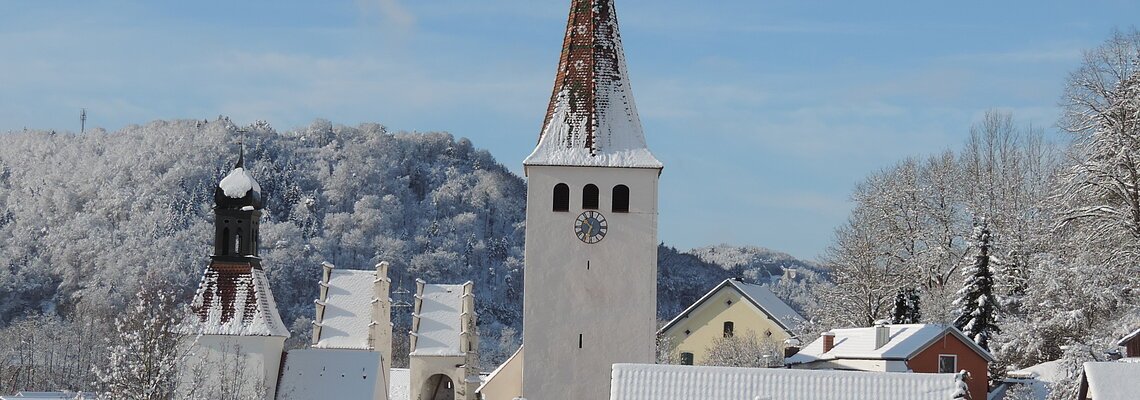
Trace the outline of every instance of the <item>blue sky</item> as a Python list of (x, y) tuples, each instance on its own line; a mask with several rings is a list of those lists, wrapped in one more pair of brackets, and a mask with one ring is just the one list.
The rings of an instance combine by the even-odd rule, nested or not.
[[(1129, 29), (1140, 12), (1140, 3), (1123, 1), (918, 2), (617, 0), (617, 6), (634, 91), (649, 145), (666, 166), (661, 182), (660, 239), (682, 249), (716, 243), (760, 245), (810, 259), (822, 253), (849, 210), (848, 194), (859, 179), (904, 157), (959, 148), (973, 123), (988, 109), (1010, 110), (1018, 121), (1052, 130), (1059, 114), (1058, 101), (1068, 73), (1079, 65), (1082, 51), (1099, 45), (1114, 28)], [(0, 132), (30, 128), (78, 131), (78, 109), (88, 108), (88, 125), (112, 130), (157, 119), (231, 117), (237, 124), (266, 119), (279, 130), (304, 127), (317, 117), (348, 125), (377, 121), (395, 130), (444, 131), (471, 139), (517, 173), (535, 143), (551, 88), (570, 1), (508, 0), (418, 0), (300, 1), (92, 2), (3, 0), (0, 16)]]

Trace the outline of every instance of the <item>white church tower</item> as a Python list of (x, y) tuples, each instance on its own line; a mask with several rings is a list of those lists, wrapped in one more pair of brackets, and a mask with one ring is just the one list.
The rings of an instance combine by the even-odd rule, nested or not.
[(610, 370), (613, 363), (653, 363), (655, 351), (658, 181), (663, 166), (647, 148), (628, 79), (613, 0), (573, 0), (554, 89), (537, 146), (523, 163), (528, 181), (525, 257), (522, 396), (541, 400), (609, 398)]

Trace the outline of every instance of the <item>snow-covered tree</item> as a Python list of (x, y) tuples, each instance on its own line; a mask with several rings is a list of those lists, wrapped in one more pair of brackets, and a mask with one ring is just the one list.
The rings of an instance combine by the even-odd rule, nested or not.
[(891, 320), (891, 324), (909, 324), (920, 323), (922, 320), (921, 316), (920, 297), (917, 289), (913, 288), (907, 288), (898, 291), (895, 297)]
[(1001, 330), (997, 325), (998, 309), (994, 289), (993, 267), (996, 264), (991, 254), (991, 234), (984, 222), (977, 226), (971, 243), (974, 251), (973, 262), (962, 272), (965, 277), (965, 284), (957, 293), (959, 298), (953, 303), (959, 307), (958, 317), (953, 324), (968, 337), (985, 350), (989, 351), (989, 340)]
[(167, 294), (168, 289), (151, 287), (139, 292), (135, 300), (125, 313), (115, 319), (115, 335), (108, 339), (108, 358), (104, 364), (94, 369), (103, 397), (114, 399), (126, 399), (153, 400), (173, 398), (178, 376), (178, 368), (188, 353), (188, 348), (178, 328), (182, 309)]
[(780, 350), (780, 344), (768, 338), (761, 339), (755, 332), (749, 331), (742, 335), (734, 335), (715, 339), (708, 349), (704, 359), (700, 361), (700, 365), (713, 366), (744, 367), (770, 367), (783, 365), (783, 355)]

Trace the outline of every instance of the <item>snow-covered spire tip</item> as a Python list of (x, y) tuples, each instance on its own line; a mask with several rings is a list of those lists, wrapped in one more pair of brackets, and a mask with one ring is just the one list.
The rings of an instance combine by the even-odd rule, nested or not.
[(248, 207), (255, 209), (262, 209), (261, 187), (244, 166), (244, 139), (239, 152), (239, 157), (232, 170), (219, 182), (215, 192), (215, 202), (217, 207), (241, 209)]
[(645, 168), (662, 168), (661, 162), (648, 150), (629, 83), (613, 0), (573, 0), (562, 51), (552, 95), (537, 146), (523, 165), (552, 165)]

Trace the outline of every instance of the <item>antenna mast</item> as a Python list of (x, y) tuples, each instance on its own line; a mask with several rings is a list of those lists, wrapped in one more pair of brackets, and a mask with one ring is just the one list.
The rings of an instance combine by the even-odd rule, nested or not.
[(86, 108), (81, 108), (81, 117), (80, 115), (81, 123), (81, 134), (85, 132), (85, 122), (87, 118)]

